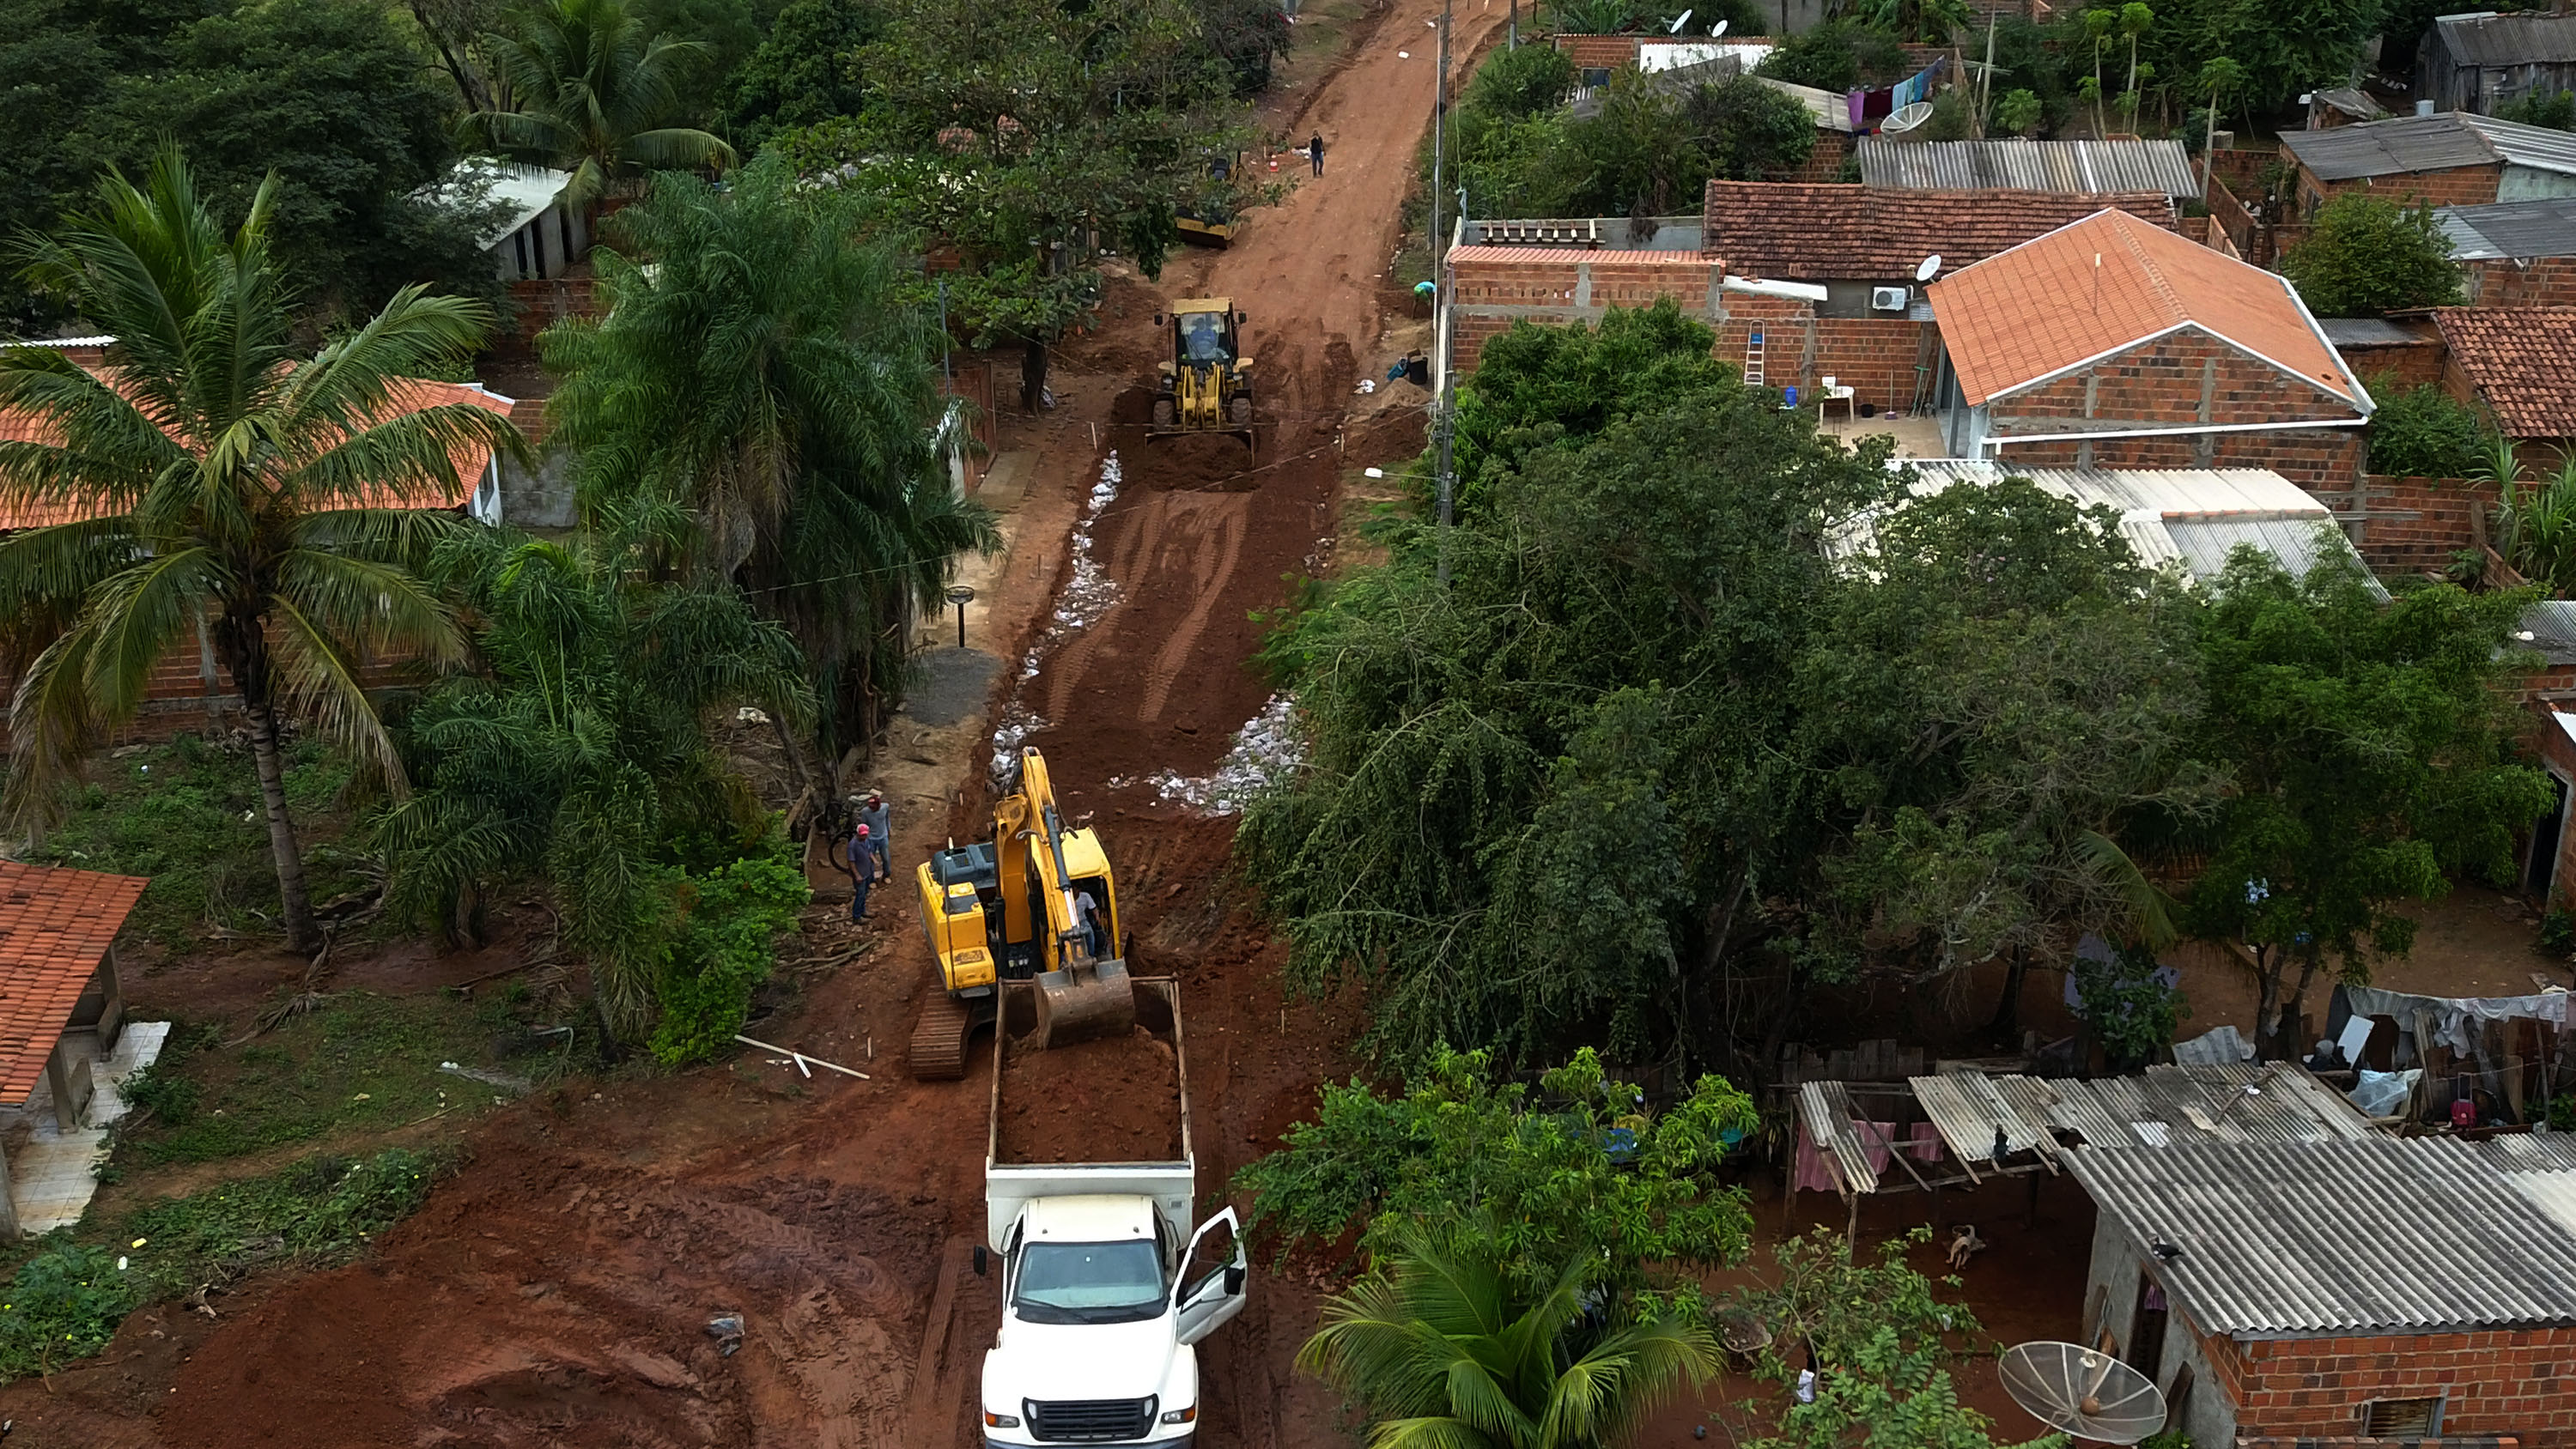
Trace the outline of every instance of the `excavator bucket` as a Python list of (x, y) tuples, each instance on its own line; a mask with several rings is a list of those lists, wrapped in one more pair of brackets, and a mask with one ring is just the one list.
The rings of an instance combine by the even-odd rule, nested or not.
[(1135, 998), (1128, 973), (1122, 959), (1082, 963), (1036, 974), (1037, 1041), (1040, 1049), (1130, 1033), (1136, 1020)]

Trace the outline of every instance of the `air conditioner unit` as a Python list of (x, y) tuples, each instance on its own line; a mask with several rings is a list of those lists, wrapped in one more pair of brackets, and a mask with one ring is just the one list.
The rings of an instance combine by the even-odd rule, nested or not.
[(1908, 307), (1909, 289), (1902, 286), (1878, 286), (1871, 289), (1871, 307), (1876, 310), (1903, 312)]

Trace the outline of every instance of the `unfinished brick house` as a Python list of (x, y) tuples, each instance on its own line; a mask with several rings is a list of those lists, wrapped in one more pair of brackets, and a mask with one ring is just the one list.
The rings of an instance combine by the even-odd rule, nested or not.
[(2442, 382), (2452, 396), (2477, 407), (2521, 450), (2521, 463), (2536, 471), (2552, 471), (2573, 456), (2569, 440), (2576, 435), (2576, 307), (2481, 307), (2437, 309), (2432, 315), (2447, 349)]
[(2453, 257), (2462, 269), (2465, 298), (2472, 307), (2576, 306), (2576, 196), (2437, 208), (2435, 218), (2453, 245)]
[(2473, 205), (2576, 194), (2576, 135), (2467, 113), (2447, 112), (2429, 116), (2410, 116), (2319, 130), (2282, 132), (2282, 150), (2296, 162), (2296, 180), (2289, 199), (2298, 222), (2311, 222), (2329, 198), (2356, 191), (2407, 203), (2426, 202), (2436, 206)]
[(2397, 1441), (2426, 1447), (2517, 1444), (2524, 1449), (2576, 1446), (2576, 1222), (2576, 1137), (2554, 1133), (2497, 1137), (2491, 1141), (2363, 1135), (2326, 1140), (2261, 1140), (2250, 1131), (2242, 1141), (2090, 1142), (2062, 1159), (2100, 1209), (2085, 1300), (2085, 1336), (2153, 1378), (2165, 1394), (2169, 1426), (2199, 1444), (2264, 1449)]
[[(1522, 318), (1540, 322), (1595, 321), (1610, 306), (1643, 306), (1665, 296), (1718, 330), (1717, 355), (1744, 368), (1750, 379), (1813, 399), (1826, 375), (1853, 389), (1851, 408), (1903, 413), (1928, 405), (1939, 347), (1914, 272), (1934, 252), (1946, 270), (1966, 266), (2115, 202), (2156, 226), (2171, 226), (2174, 210), (2161, 191), (2095, 198), (2044, 192), (1873, 191), (1857, 185), (1710, 182), (1698, 228), (1699, 250), (1621, 246), (1625, 225), (1586, 220), (1481, 222), (1478, 236), (1520, 240), (1459, 247), (1450, 254), (1456, 354), (1460, 369), (1471, 369), (1484, 341)], [(1679, 226), (1660, 225), (1648, 235), (1657, 242), (1684, 234)]]
[[(176, 721), (182, 726), (232, 707), (229, 682), (218, 666), (201, 620), (194, 640), (163, 659), (152, 672), (138, 729), (153, 734), (152, 720)], [(453, 511), (489, 524), (503, 521), (501, 462), (486, 443), (462, 443), (450, 454), (456, 472), (453, 489), (435, 496), (399, 495), (389, 491), (362, 499), (363, 506)], [(475, 385), (411, 378), (400, 383), (390, 399), (396, 412), (409, 413), (435, 406), (462, 404), (533, 421), (533, 412), (519, 415), (515, 401)], [(101, 510), (68, 502), (0, 507), (0, 535), (97, 517)], [(74, 361), (94, 371), (102, 367), (111, 338), (89, 337), (34, 344), (59, 349)], [(0, 441), (41, 442), (52, 440), (35, 419), (23, 413), (0, 411)], [(15, 664), (0, 657), (0, 690), (15, 682)]]
[(1927, 290), (1943, 346), (1939, 409), (1948, 455), (2035, 466), (2268, 468), (2315, 492), (2346, 492), (2360, 474), (2362, 432), (2374, 404), (2287, 281), (2120, 211), (2106, 210), (1931, 283)]

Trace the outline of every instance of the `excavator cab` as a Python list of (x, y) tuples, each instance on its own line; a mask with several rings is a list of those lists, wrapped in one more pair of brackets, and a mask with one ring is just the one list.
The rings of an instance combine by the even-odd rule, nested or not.
[(1168, 326), (1172, 360), (1159, 364), (1148, 439), (1212, 432), (1236, 433), (1256, 448), (1251, 365), (1241, 357), (1241, 326), (1249, 319), (1225, 297), (1176, 301), (1168, 318), (1157, 315), (1157, 326)]
[(917, 1079), (951, 1079), (962, 1076), (973, 1032), (996, 1019), (1001, 981), (1034, 980), (1038, 1048), (1129, 1032), (1135, 1024), (1135, 1001), (1122, 958), (1114, 877), (1105, 850), (1093, 830), (1063, 826), (1042, 754), (1026, 748), (1021, 761), (1019, 788), (994, 804), (994, 838), (938, 850), (915, 871), (921, 923), (938, 969), (940, 989), (926, 1006), (913, 1036), (909, 1062)]

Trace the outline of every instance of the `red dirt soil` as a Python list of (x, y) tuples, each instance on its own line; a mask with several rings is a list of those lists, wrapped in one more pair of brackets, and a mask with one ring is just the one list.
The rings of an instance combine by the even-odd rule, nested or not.
[(1019, 1164), (1055, 1164), (1177, 1161), (1182, 1155), (1179, 1076), (1175, 1051), (1139, 1026), (1128, 1035), (1037, 1050), (1034, 1037), (1012, 1040), (1005, 1049), (998, 1148), (1000, 1162)]
[[(474, 1131), (459, 1173), (357, 1265), (210, 1296), (214, 1319), (174, 1304), (134, 1317), (102, 1357), (0, 1390), (12, 1449), (299, 1449), (303, 1446), (970, 1446), (979, 1359), (999, 1317), (992, 1282), (971, 1274), (969, 1249), (983, 1237), (984, 1061), (955, 1083), (913, 1083), (898, 1062), (931, 970), (903, 900), (883, 898), (872, 924), (854, 929), (818, 904), (790, 956), (849, 963), (810, 975), (792, 1012), (753, 1028), (763, 1038), (872, 1072), (872, 1080), (800, 1075), (761, 1052), (678, 1078), (576, 1085), (501, 1110)], [(1096, 526), (1094, 553), (1120, 586), (1119, 602), (1086, 631), (1051, 646), (1033, 680), (1005, 667), (996, 690), (1051, 722), (1038, 734), (1070, 816), (1100, 827), (1117, 871), (1133, 971), (1179, 976), (1188, 1019), (1200, 1193), (1213, 1194), (1313, 1106), (1318, 1083), (1347, 1075), (1356, 1017), (1341, 1003), (1287, 1003), (1278, 978), (1283, 952), (1224, 879), (1232, 822), (1193, 817), (1134, 782), (1158, 770), (1204, 775), (1269, 692), (1245, 663), (1257, 639), (1247, 612), (1279, 602), (1283, 576), (1324, 568), (1342, 469), (1419, 446), (1400, 424), (1345, 439), (1341, 423), (1362, 369), (1378, 367), (1379, 299), (1430, 91), (1422, 28), (1439, 0), (1394, 0), (1311, 91), (1272, 98), (1263, 120), (1283, 133), (1325, 132), (1332, 172), (1256, 218), (1229, 252), (1176, 257), (1158, 286), (1113, 286), (1103, 331), (1064, 350), (1057, 411), (1034, 420), (1002, 409), (1000, 448), (1034, 450), (1036, 465), (984, 648), (1016, 660), (1037, 635), (1064, 569), (1063, 535), (1113, 449), (1130, 481)], [(1292, 1369), (1317, 1316), (1312, 1290), (1259, 1271), (1245, 1315), (1201, 1346), (1201, 1449), (1315, 1449), (1343, 1443), (1331, 1395)], [(1150, 447), (1115, 403), (1158, 352), (1148, 315), (1170, 297), (1229, 294), (1247, 311), (1262, 408), (1258, 454), (1224, 437)], [(953, 760), (947, 807), (897, 814), (898, 874), (946, 835), (978, 836), (989, 817), (981, 752)], [(132, 990), (139, 1011), (228, 991), (175, 962)], [(1460, 67), (1506, 20), (1498, 6), (1461, 18)], [(749, 1325), (739, 1353), (721, 1356), (705, 1324), (738, 1312)], [(283, 960), (229, 967), (245, 985), (288, 974)]]

